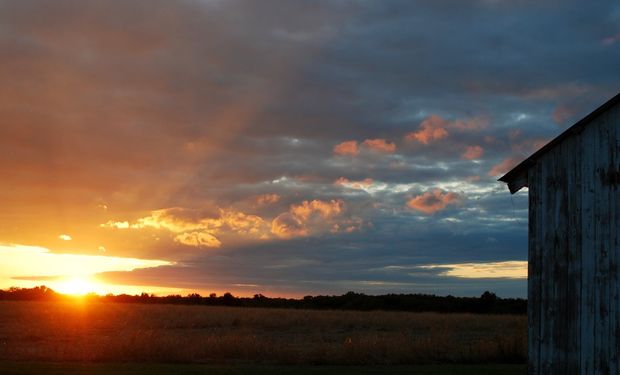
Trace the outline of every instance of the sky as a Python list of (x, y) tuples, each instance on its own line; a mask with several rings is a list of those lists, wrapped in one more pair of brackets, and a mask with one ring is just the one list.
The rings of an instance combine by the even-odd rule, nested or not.
[(525, 297), (527, 285), (527, 188), (512, 196), (497, 178), (620, 90), (620, 4), (616, 1), (480, 0), (414, 1), (318, 0), (50, 1), (0, 0), (0, 271), (0, 288), (46, 285), (67, 293), (224, 293), (295, 297), (353, 291), (370, 294), (403, 293), (474, 296), (488, 290), (505, 297)]

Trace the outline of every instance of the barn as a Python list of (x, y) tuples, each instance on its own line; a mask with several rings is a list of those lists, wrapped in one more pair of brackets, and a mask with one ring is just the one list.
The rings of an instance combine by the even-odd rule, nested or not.
[(620, 93), (568, 129), (541, 149), (515, 167), (499, 180), (507, 183), (512, 194), (524, 187), (529, 188), (528, 302), (528, 374), (620, 374), (620, 233)]

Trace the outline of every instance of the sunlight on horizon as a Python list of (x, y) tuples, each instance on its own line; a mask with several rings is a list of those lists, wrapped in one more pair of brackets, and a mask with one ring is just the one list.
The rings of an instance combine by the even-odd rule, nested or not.
[(88, 278), (73, 277), (60, 282), (56, 284), (56, 287), (51, 289), (57, 292), (63, 294), (79, 296), (91, 293), (100, 294), (105, 294), (101, 285), (92, 279)]
[(514, 279), (526, 279), (528, 275), (528, 261), (504, 261), (502, 262), (470, 263), (450, 264), (437, 264), (421, 266), (419, 268), (428, 269), (433, 269), (440, 270), (439, 275), (451, 277), (473, 279), (487, 279), (491, 278)]
[(105, 283), (97, 279), (96, 275), (103, 272), (130, 271), (137, 269), (150, 268), (175, 264), (169, 261), (92, 255), (53, 253), (48, 249), (42, 247), (11, 244), (0, 244), (0, 289), (12, 287), (31, 287), (44, 285), (61, 294), (76, 295), (82, 295), (92, 293), (103, 295), (108, 293), (121, 294), (161, 291), (175, 292), (179, 289), (154, 286), (140, 286)]

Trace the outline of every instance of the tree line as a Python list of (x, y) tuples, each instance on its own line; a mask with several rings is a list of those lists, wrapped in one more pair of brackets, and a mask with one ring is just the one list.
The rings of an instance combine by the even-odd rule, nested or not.
[[(237, 297), (228, 292), (219, 296), (212, 292), (208, 297), (193, 293), (186, 296), (176, 295), (160, 296), (144, 293), (137, 295), (129, 295), (125, 294), (115, 295), (109, 294), (104, 296), (89, 294), (82, 297), (91, 301), (117, 303), (171, 304), (273, 308), (341, 310), (375, 310), (425, 312), (455, 313), (502, 314), (527, 314), (527, 300), (519, 298), (501, 298), (490, 292), (486, 291), (479, 297), (468, 297), (440, 296), (425, 294), (402, 294), (368, 295), (362, 293), (350, 292), (339, 296), (331, 295), (306, 296), (299, 299), (275, 297), (268, 297), (258, 293), (252, 297)], [(30, 288), (11, 288), (7, 290), (0, 290), (0, 300), (27, 301), (50, 301), (71, 299), (76, 297), (60, 294), (44, 286)]]

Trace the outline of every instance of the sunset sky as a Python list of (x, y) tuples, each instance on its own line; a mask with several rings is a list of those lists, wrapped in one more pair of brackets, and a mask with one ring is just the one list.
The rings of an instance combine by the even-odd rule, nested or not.
[(194, 0), (180, 1), (0, 1), (0, 288), (46, 285), (64, 292), (131, 293), (231, 292), (236, 295), (298, 296), (348, 292), (477, 295), (488, 289), (502, 296), (526, 296), (527, 188), (513, 196), (496, 178), (620, 90), (620, 3), (616, 1), (477, 0), (419, 1)]

